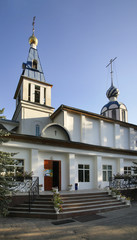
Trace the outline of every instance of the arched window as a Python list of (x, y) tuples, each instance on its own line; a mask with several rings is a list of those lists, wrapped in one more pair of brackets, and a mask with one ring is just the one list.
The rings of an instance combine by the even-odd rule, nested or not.
[(35, 128), (36, 132), (36, 136), (40, 136), (40, 125), (38, 124), (36, 124), (36, 130)]
[(32, 68), (37, 69), (37, 60), (33, 60), (32, 67)]

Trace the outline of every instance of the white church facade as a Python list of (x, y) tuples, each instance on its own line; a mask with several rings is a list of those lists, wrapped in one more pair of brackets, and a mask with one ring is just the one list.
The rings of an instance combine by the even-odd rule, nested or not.
[(16, 157), (18, 164), (13, 166), (15, 175), (19, 172), (27, 171), (29, 172), (33, 171), (34, 176), (39, 176), (39, 183), (43, 185), (43, 190), (50, 190), (57, 185), (60, 190), (67, 190), (68, 185), (72, 184), (72, 189), (75, 190), (75, 184), (78, 184), (78, 189), (91, 189), (104, 188), (109, 185), (109, 177), (117, 173), (131, 173), (131, 166), (133, 166), (133, 161), (137, 161), (137, 125), (128, 123), (127, 109), (125, 105), (117, 101), (118, 93), (118, 89), (113, 86), (113, 80), (111, 86), (107, 92), (107, 96), (110, 100), (102, 109), (100, 114), (96, 114), (83, 110), (61, 105), (56, 111), (51, 105), (51, 93), (52, 85), (46, 82), (40, 61), (37, 49), (38, 40), (33, 33), (29, 40), (30, 46), (27, 62), (22, 65), (23, 69), (14, 97), (16, 101), (16, 108), (12, 120), (0, 119), (0, 128), (7, 130), (11, 133), (9, 141), (0, 145), (0, 151), (17, 153)]

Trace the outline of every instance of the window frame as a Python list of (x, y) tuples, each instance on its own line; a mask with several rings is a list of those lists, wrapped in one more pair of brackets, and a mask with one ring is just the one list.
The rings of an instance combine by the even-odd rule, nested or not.
[(109, 178), (112, 178), (112, 165), (104, 164), (102, 166), (102, 178), (103, 182), (109, 182)]
[(35, 85), (35, 103), (40, 103), (40, 86), (39, 85)]
[(132, 173), (132, 171), (131, 166), (124, 166), (124, 174), (131, 175)]
[(36, 136), (40, 136), (40, 126), (41, 125), (37, 124), (35, 126), (35, 134)]
[(78, 164), (78, 181), (79, 183), (83, 182), (86, 183), (90, 182), (90, 165), (88, 164)]

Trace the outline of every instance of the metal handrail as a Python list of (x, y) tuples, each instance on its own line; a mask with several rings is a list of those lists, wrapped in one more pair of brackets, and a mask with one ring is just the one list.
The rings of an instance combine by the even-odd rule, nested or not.
[(31, 206), (37, 195), (38, 197), (39, 193), (39, 177), (36, 177), (36, 180), (33, 182), (31, 187), (30, 188), (29, 193), (28, 191), (29, 195), (29, 213), (31, 210)]
[(110, 178), (109, 181), (109, 186), (110, 188), (121, 189), (125, 189), (136, 188), (137, 186), (137, 178), (125, 178), (127, 179), (123, 178), (118, 178), (112, 177), (114, 178)]

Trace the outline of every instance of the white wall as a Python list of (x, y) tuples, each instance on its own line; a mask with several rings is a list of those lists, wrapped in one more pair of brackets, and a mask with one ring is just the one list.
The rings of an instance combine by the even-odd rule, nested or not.
[(15, 146), (16, 147), (12, 147), (2, 146), (0, 149), (2, 151), (13, 153), (15, 153), (14, 157), (13, 158), (21, 159), (24, 160), (24, 170), (30, 172), (32, 171), (31, 166), (31, 161), (30, 161), (31, 159), (30, 150), (25, 148), (19, 148)]
[(53, 122), (60, 124), (63, 126), (64, 126), (64, 112), (60, 112), (54, 119)]
[(120, 146), (118, 147), (125, 149), (129, 149), (129, 129), (121, 126), (120, 129)]
[(82, 137), (83, 141), (81, 141), (85, 143), (98, 145), (100, 144), (99, 127), (99, 121), (95, 120), (91, 118), (85, 117), (85, 119), (83, 115), (82, 119), (83, 123), (82, 124)]
[(31, 135), (35, 135), (36, 129), (36, 124), (39, 124), (40, 125), (40, 129), (42, 132), (42, 130), (45, 126), (46, 125), (50, 123), (49, 113), (47, 113), (40, 111), (42, 112), (38, 111), (35, 111), (31, 109), (24, 108), (22, 112), (23, 116), (22, 117), (21, 126), (22, 124), (22, 132), (20, 133)]
[(67, 113), (67, 123), (66, 121), (67, 127), (65, 124), (65, 126), (69, 132), (70, 134), (71, 139), (72, 141), (76, 141), (80, 142), (81, 136), (81, 130), (80, 132), (81, 126), (81, 122), (80, 115), (76, 114)]
[(114, 147), (114, 124), (109, 123), (104, 121), (100, 121), (101, 127), (100, 129), (101, 133), (101, 137), (100, 135), (101, 139), (101, 145), (104, 146), (110, 147)]

